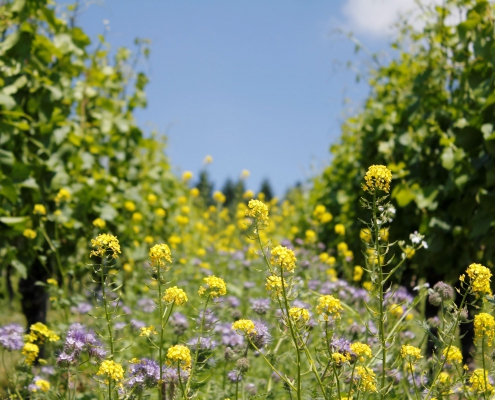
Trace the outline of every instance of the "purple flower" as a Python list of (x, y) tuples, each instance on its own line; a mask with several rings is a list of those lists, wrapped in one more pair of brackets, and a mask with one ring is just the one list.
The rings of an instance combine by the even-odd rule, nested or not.
[(239, 307), (240, 303), (240, 301), (237, 297), (233, 296), (229, 296), (225, 299), (226, 301), (226, 305), (231, 308), (235, 308)]
[(23, 338), (24, 330), (22, 326), (14, 323), (15, 324), (10, 324), (0, 328), (0, 344), (5, 348), (10, 351), (15, 350), (20, 350), (23, 346), (24, 343)]
[(260, 320), (255, 320), (254, 323), (256, 334), (250, 334), (250, 338), (253, 344), (259, 349), (261, 349), (267, 345), (271, 341), (272, 337), (269, 331), (269, 329), (266, 323)]
[(390, 291), (385, 294), (385, 300), (389, 303), (401, 304), (402, 303), (411, 304), (414, 299), (414, 298), (408, 291), (406, 287), (400, 286), (394, 291), (394, 290)]
[(174, 329), (174, 333), (179, 336), (183, 335), (185, 333), (189, 326), (189, 324), (186, 316), (178, 312), (175, 312), (172, 316), (171, 320), (170, 321), (171, 325)]
[(130, 323), (131, 323), (132, 328), (138, 330), (143, 327), (146, 327), (146, 323), (142, 321), (134, 319), (131, 319)]
[(267, 313), (270, 308), (270, 299), (268, 298), (261, 298), (257, 299), (252, 299), (250, 300), (251, 304), (251, 307), (254, 312), (260, 315), (263, 315)]
[[(207, 309), (204, 313), (204, 328), (208, 330), (212, 328), (214, 324), (218, 321), (217, 317), (211, 309)], [(203, 311), (200, 311), (198, 318), (196, 320), (199, 327), (201, 325), (201, 321), (203, 317)]]
[[(165, 383), (172, 383), (176, 384), (179, 383), (179, 376), (177, 368), (167, 367), (163, 369), (163, 379)], [(181, 380), (183, 383), (187, 381), (189, 377), (189, 372), (186, 370), (180, 369), (180, 376)]]
[[(201, 337), (199, 340), (199, 350), (202, 351), (211, 351), (218, 345), (215, 341), (208, 337)], [(190, 347), (191, 351), (196, 351), (196, 347), (198, 344), (198, 337), (197, 337), (190, 339), (187, 344)]]
[(141, 391), (147, 388), (152, 388), (157, 386), (160, 376), (160, 369), (158, 365), (154, 360), (143, 358), (139, 363), (131, 364), (128, 371), (129, 373), (129, 378), (126, 384), (129, 388)]
[(90, 358), (97, 359), (98, 361), (102, 359), (106, 356), (106, 352), (103, 348), (103, 346), (93, 330), (87, 330), (82, 324), (72, 324), (69, 328), (62, 352), (59, 355), (56, 363), (65, 365), (77, 362), (82, 351), (87, 351)]
[(93, 308), (93, 307), (91, 304), (83, 302), (84, 303), (81, 303), (76, 306), (71, 307), (71, 311), (74, 313), (82, 314), (86, 314), (90, 312)]
[(332, 338), (330, 345), (332, 352), (337, 352), (343, 354), (352, 354), (350, 347), (351, 342), (342, 337), (340, 338)]
[(222, 340), (222, 344), (231, 347), (241, 346), (244, 345), (244, 337), (238, 334), (232, 329), (232, 325), (229, 323), (224, 323), (222, 324), (217, 324), (215, 327), (215, 331), (221, 335)]
[(227, 376), (229, 380), (233, 383), (239, 382), (242, 381), (242, 375), (237, 371), (235, 370), (231, 370), (233, 371), (228, 372)]
[(253, 282), (247, 281), (245, 282), (244, 283), (244, 289), (250, 289), (256, 286), (257, 285)]
[(143, 312), (148, 313), (152, 313), (155, 309), (156, 305), (154, 301), (152, 299), (148, 298), (143, 298), (139, 300), (138, 301), (137, 303), (140, 308), (141, 308)]

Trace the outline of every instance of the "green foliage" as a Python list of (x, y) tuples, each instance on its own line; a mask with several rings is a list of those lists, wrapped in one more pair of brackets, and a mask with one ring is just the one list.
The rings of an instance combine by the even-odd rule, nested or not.
[[(106, 222), (106, 230), (118, 235), (121, 242), (126, 243), (134, 249), (123, 262), (146, 258), (141, 236), (149, 235), (157, 239), (166, 235), (164, 218), (151, 218), (155, 209), (175, 206), (171, 200), (179, 185), (170, 171), (169, 163), (164, 154), (164, 141), (154, 135), (146, 137), (134, 121), (133, 110), (146, 106), (145, 87), (148, 78), (132, 69), (139, 59), (148, 55), (147, 41), (136, 40), (138, 51), (134, 55), (126, 48), (118, 49), (112, 58), (103, 34), (92, 47), (91, 40), (80, 28), (60, 18), (48, 0), (18, 0), (1, 5), (0, 31), (4, 39), (0, 45), (0, 208), (0, 251), (3, 269), (12, 267), (23, 277), (29, 276), (34, 259), (41, 261), (48, 275), (77, 276), (79, 268), (86, 269), (86, 243), (99, 232), (92, 222), (99, 217)], [(134, 218), (134, 224), (128, 224), (135, 210), (123, 206), (129, 200), (144, 218)], [(33, 214), (34, 204), (45, 205), (47, 216)], [(30, 239), (23, 235), (26, 229), (33, 229), (37, 237)], [(61, 189), (67, 190), (69, 195), (56, 198)], [(149, 193), (157, 197), (155, 201), (147, 201)]]
[[(363, 225), (355, 219), (364, 215), (359, 203), (363, 175), (370, 164), (385, 164), (392, 170), (394, 182), (391, 198), (397, 209), (397, 218), (402, 222), (394, 226), (390, 233), (392, 241), (404, 237), (416, 230), (425, 235), (430, 248), (414, 257), (408, 270), (411, 275), (427, 276), (432, 279), (455, 277), (457, 272), (472, 262), (480, 261), (492, 267), (495, 215), (495, 135), (494, 130), (495, 92), (494, 69), (495, 39), (493, 16), (493, 6), (486, 0), (450, 0), (426, 13), (427, 21), (423, 30), (418, 32), (407, 26), (401, 30), (401, 37), (391, 46), (398, 51), (398, 56), (387, 65), (371, 71), (371, 91), (362, 111), (344, 122), (341, 143), (331, 147), (333, 162), (316, 181), (313, 197), (338, 217), (334, 222), (344, 223), (351, 234), (356, 235)], [(453, 25), (447, 23), (459, 15), (463, 16), (461, 22)], [(354, 254), (360, 254), (360, 244), (353, 244)], [(334, 227), (330, 224), (327, 228), (327, 238)]]

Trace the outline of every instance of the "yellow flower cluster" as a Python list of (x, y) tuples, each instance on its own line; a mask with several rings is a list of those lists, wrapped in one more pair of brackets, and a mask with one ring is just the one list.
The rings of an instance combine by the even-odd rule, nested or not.
[(338, 235), (344, 236), (345, 234), (345, 226), (342, 224), (336, 224), (334, 230), (335, 228), (335, 233)]
[(130, 201), (126, 201), (124, 204), (125, 209), (131, 212), (135, 211), (136, 207), (134, 203), (135, 202)]
[(55, 202), (58, 204), (62, 202), (62, 201), (66, 201), (70, 200), (71, 196), (70, 190), (63, 188), (61, 189), (60, 189), (55, 198)]
[(293, 320), (297, 321), (302, 320), (300, 321), (305, 322), (309, 321), (310, 317), (308, 310), (298, 307), (293, 307), (289, 309), (289, 315)]
[(258, 226), (261, 227), (267, 226), (269, 221), (268, 216), (268, 207), (261, 201), (251, 199), (248, 204), (248, 207), (245, 212), (245, 216), (255, 219)]
[(455, 346), (451, 345), (450, 348), (445, 348), (442, 353), (444, 357), (445, 357), (447, 362), (451, 362), (462, 363), (463, 359), (462, 354), (459, 348)]
[(316, 206), (313, 212), (313, 216), (322, 224), (328, 223), (329, 222), (333, 219), (333, 215), (329, 212), (327, 211), (325, 206), (320, 204)]
[(473, 372), (469, 380), (471, 384), (474, 391), (485, 392), (485, 390), (490, 393), (494, 391), (494, 387), (489, 383), (488, 376), (488, 371), (481, 369), (477, 369), (473, 371)]
[(174, 305), (180, 306), (184, 304), (188, 301), (188, 298), (185, 292), (181, 289), (176, 286), (169, 288), (166, 290), (162, 300), (168, 303), (174, 303)]
[(40, 204), (35, 204), (34, 207), (33, 213), (35, 214), (42, 215), (46, 215), (46, 209), (44, 205)]
[(274, 267), (278, 267), (288, 272), (293, 273), (296, 266), (295, 263), (297, 259), (296, 258), (292, 250), (283, 246), (279, 245), (272, 249), (270, 262)]
[(221, 278), (216, 277), (212, 275), (203, 279), (207, 283), (208, 288), (201, 286), (198, 292), (200, 296), (207, 292), (211, 297), (216, 298), (214, 297), (224, 296), (227, 292), (226, 285), (225, 281)]
[(282, 282), (283, 282), (283, 288), (287, 287), (287, 283), (286, 283), (285, 279), (282, 281), (282, 278), (278, 276), (274, 275), (267, 277), (265, 286), (267, 291), (274, 291), (276, 295), (281, 295), (282, 293)]
[(38, 342), (43, 343), (47, 338), (51, 342), (55, 342), (61, 338), (54, 332), (50, 330), (47, 326), (42, 323), (38, 322), (30, 326), (30, 333), (25, 336), (25, 341), (31, 343)]
[(371, 165), (365, 175), (365, 182), (366, 182), (363, 186), (363, 191), (368, 191), (373, 194), (377, 188), (389, 194), (390, 188), (390, 184), (392, 180), (392, 174), (390, 170), (386, 167), (382, 165)]
[(213, 199), (219, 203), (223, 204), (226, 200), (226, 199), (225, 195), (221, 192), (219, 191), (215, 191), (213, 195)]
[(91, 243), (92, 247), (96, 247), (96, 250), (91, 250), (90, 256), (96, 255), (94, 256), (104, 257), (107, 251), (111, 251), (111, 258), (118, 258), (118, 254), (121, 252), (120, 245), (118, 239), (114, 235), (110, 234), (99, 234), (95, 239), (91, 239)]
[(36, 387), (32, 390), (35, 392), (39, 390), (46, 393), (47, 392), (50, 390), (50, 383), (47, 381), (43, 379), (36, 379), (34, 382), (34, 387)]
[(29, 342), (24, 344), (23, 348), (21, 353), (25, 356), (26, 356), (26, 361), (25, 359), (26, 364), (31, 365), (36, 359), (39, 353), (39, 348), (36, 344), (30, 343)]
[(419, 348), (409, 345), (402, 345), (400, 352), (400, 354), (402, 358), (406, 358), (410, 361), (416, 361), (423, 357), (421, 354), (421, 350)]
[(343, 364), (350, 361), (350, 359), (351, 359), (349, 354), (345, 354), (345, 355), (338, 352), (334, 352), (336, 353), (332, 353), (332, 358), (335, 363), (340, 367)]
[(101, 218), (96, 218), (93, 222), (93, 226), (94, 226), (101, 229), (105, 228), (106, 224), (105, 220), (104, 220)]
[(325, 295), (320, 297), (318, 301), (317, 310), (318, 314), (322, 314), (325, 321), (328, 321), (330, 316), (337, 319), (341, 317), (340, 313), (343, 309), (340, 300), (336, 298), (331, 295)]
[(365, 357), (371, 358), (372, 356), (372, 352), (370, 347), (366, 344), (359, 342), (355, 342), (350, 345), (350, 348), (352, 352), (356, 354), (359, 358), (361, 362), (363, 362)]
[(37, 235), (37, 232), (31, 229), (28, 228), (23, 231), (23, 236), (24, 236), (29, 239), (35, 239)]
[(150, 327), (141, 327), (140, 330), (141, 331), (139, 336), (144, 337), (151, 337), (149, 336), (158, 334), (153, 325), (148, 326)]
[(124, 376), (124, 371), (122, 365), (111, 360), (106, 360), (101, 363), (97, 375), (106, 375), (110, 379), (115, 381), (119, 381), (123, 380)]
[(368, 243), (371, 241), (371, 233), (370, 229), (366, 228), (362, 229), (361, 228), (360, 235), (360, 239), (365, 242)]
[(189, 348), (183, 345), (176, 345), (169, 348), (167, 352), (167, 357), (169, 360), (169, 364), (176, 363), (174, 364), (180, 363), (181, 367), (186, 369), (191, 367), (191, 356)]
[(490, 270), (486, 267), (480, 264), (473, 263), (467, 268), (466, 273), (469, 277), (471, 281), (471, 290), (475, 293), (482, 293), (491, 294), (490, 281), (492, 274)]
[(390, 314), (395, 317), (398, 318), (399, 318), (403, 315), (404, 311), (402, 306), (394, 303), (389, 308)]
[(361, 266), (357, 265), (354, 267), (353, 276), (353, 281), (357, 282), (361, 281), (364, 271), (364, 270)]
[(172, 262), (171, 252), (169, 246), (165, 244), (156, 244), (150, 249), (149, 254), (150, 259), (153, 264), (159, 266), (163, 266), (167, 263), (171, 264)]
[(237, 331), (241, 331), (247, 334), (257, 334), (253, 321), (246, 319), (241, 319), (239, 320), (234, 322), (232, 326), (232, 329)]
[(355, 370), (355, 375), (359, 378), (358, 389), (363, 392), (377, 392), (376, 383), (375, 373), (373, 372), (371, 368), (363, 367), (358, 365)]
[(495, 320), (493, 316), (489, 314), (485, 313), (480, 313), (474, 317), (474, 328), (475, 338), (480, 339), (486, 337), (489, 345), (490, 345), (495, 335)]

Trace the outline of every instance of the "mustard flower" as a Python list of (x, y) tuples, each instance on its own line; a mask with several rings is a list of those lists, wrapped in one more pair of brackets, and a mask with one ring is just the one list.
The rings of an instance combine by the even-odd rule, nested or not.
[(488, 375), (488, 371), (481, 369), (477, 369), (473, 371), (473, 372), (469, 380), (471, 384), (474, 391), (483, 392), (487, 391), (488, 392), (493, 392), (494, 388), (489, 382)]
[(409, 345), (402, 345), (400, 352), (401, 357), (405, 359), (407, 358), (409, 361), (413, 362), (418, 360), (424, 357), (421, 355), (421, 351), (419, 348)]
[(193, 173), (190, 171), (184, 171), (182, 175), (182, 178), (184, 182), (187, 182), (193, 178)]
[(445, 348), (442, 353), (445, 358), (447, 362), (454, 363), (462, 363), (463, 359), (462, 354), (459, 348), (455, 346), (451, 345), (450, 348)]
[(389, 230), (385, 228), (381, 228), (379, 232), (380, 240), (387, 242), (389, 238)]
[(386, 167), (382, 165), (371, 165), (365, 175), (365, 183), (363, 186), (363, 191), (369, 191), (372, 195), (377, 188), (384, 191), (388, 194), (390, 190), (390, 184), (392, 180), (392, 174), (390, 170)]
[(114, 381), (119, 381), (123, 380), (124, 376), (124, 371), (122, 365), (111, 360), (106, 360), (101, 363), (97, 375), (106, 375), (110, 379)]
[(282, 292), (282, 283), (284, 288), (287, 287), (287, 282), (286, 284), (285, 278), (283, 281), (281, 277), (274, 275), (273, 275), (266, 278), (266, 282), (265, 286), (266, 290), (270, 291), (274, 291), (276, 295), (280, 295)]
[(358, 265), (354, 267), (353, 276), (353, 281), (357, 282), (361, 281), (364, 271), (364, 269), (360, 266)]
[(134, 203), (135, 202), (130, 201), (126, 201), (124, 204), (124, 206), (126, 210), (131, 212), (135, 211), (136, 207)]
[(328, 223), (329, 222), (333, 219), (333, 215), (329, 212), (324, 212), (319, 218), (319, 222), (322, 224)]
[(288, 272), (293, 273), (296, 266), (295, 263), (297, 259), (296, 258), (292, 250), (283, 246), (277, 245), (271, 252), (271, 257), (270, 262), (272, 266), (280, 268)]
[(116, 236), (109, 234), (99, 234), (95, 239), (91, 239), (91, 243), (92, 247), (96, 247), (96, 250), (91, 250), (90, 256), (97, 256), (104, 257), (107, 251), (111, 251), (111, 258), (118, 258), (118, 255), (121, 251), (119, 242)]
[(149, 195), (148, 193), (147, 199), (148, 203), (152, 205), (155, 204), (158, 199), (158, 198), (155, 194), (151, 193)]
[(157, 216), (162, 218), (165, 217), (166, 213), (166, 211), (162, 208), (157, 208), (155, 211), (155, 215), (157, 215)]
[(101, 218), (96, 218), (93, 222), (93, 226), (94, 226), (101, 229), (105, 228), (106, 224), (106, 221)]
[(234, 322), (232, 326), (232, 330), (241, 331), (245, 333), (246, 334), (255, 334), (257, 333), (254, 322), (250, 320), (246, 319), (241, 319), (235, 322)]
[(61, 202), (70, 200), (71, 196), (70, 190), (63, 188), (61, 189), (60, 189), (55, 198), (55, 202), (58, 204)]
[(345, 226), (342, 224), (336, 224), (334, 230), (335, 228), (335, 233), (338, 235), (344, 236), (345, 234)]
[(188, 298), (185, 292), (181, 289), (176, 286), (169, 288), (166, 290), (162, 300), (168, 303), (173, 303), (178, 306), (180, 306), (184, 304), (188, 301)]
[(254, 192), (252, 190), (248, 190), (243, 193), (243, 199), (252, 199), (254, 196)]
[(183, 345), (176, 345), (169, 348), (167, 352), (167, 356), (169, 364), (175, 364), (179, 363), (182, 368), (187, 369), (191, 367), (191, 356), (189, 348)]
[(39, 347), (35, 344), (31, 343), (27, 342), (29, 343), (25, 343), (22, 349), (21, 353), (26, 356), (26, 360), (25, 361), (27, 365), (32, 365), (32, 364), (36, 359), (39, 353)]
[(216, 298), (214, 297), (224, 296), (227, 292), (226, 285), (225, 281), (221, 278), (216, 277), (212, 275), (203, 279), (206, 283), (208, 287), (201, 286), (198, 292), (200, 296), (207, 292), (211, 297)]
[(45, 325), (42, 323), (38, 322), (31, 325), (30, 328), (30, 333), (26, 337), (26, 341), (31, 343), (37, 341), (43, 343), (46, 338), (51, 342), (59, 341), (60, 337), (56, 333), (52, 331)]
[(402, 306), (399, 305), (394, 303), (389, 308), (389, 310), (392, 316), (399, 318), (403, 315), (404, 311)]
[(132, 216), (132, 220), (135, 222), (139, 222), (143, 220), (143, 215), (139, 212), (134, 212)]
[(51, 285), (56, 286), (58, 286), (58, 281), (56, 279), (50, 278), (46, 280), (46, 282)]
[(151, 337), (149, 336), (158, 334), (153, 325), (148, 326), (150, 327), (141, 327), (140, 330), (141, 331), (139, 336), (142, 337)]
[(320, 297), (318, 301), (317, 310), (318, 314), (322, 314), (325, 321), (328, 321), (330, 316), (336, 319), (341, 318), (340, 312), (343, 308), (339, 299), (336, 298), (331, 295), (325, 295)]
[(223, 204), (226, 200), (226, 199), (225, 195), (221, 192), (219, 191), (215, 191), (213, 194), (213, 199), (219, 203)]
[(364, 357), (372, 358), (372, 352), (370, 347), (366, 344), (359, 342), (355, 342), (350, 345), (350, 348), (352, 352), (358, 356), (360, 361), (364, 363)]
[(203, 162), (205, 165), (209, 164), (213, 162), (213, 159), (211, 155), (207, 155), (204, 159)]
[(34, 383), (34, 385), (30, 385), (29, 388), (34, 392), (41, 390), (41, 391), (46, 393), (47, 392), (50, 390), (50, 383), (47, 381), (43, 379), (37, 378), (35, 378)]
[(355, 376), (359, 379), (358, 384), (358, 389), (363, 392), (377, 392), (376, 383), (375, 373), (370, 368), (359, 366), (355, 367)]
[(480, 339), (486, 337), (489, 345), (492, 342), (495, 335), (495, 320), (493, 316), (489, 314), (485, 313), (480, 313), (474, 317), (474, 328), (475, 338)]
[(360, 239), (365, 242), (368, 243), (371, 241), (371, 233), (370, 229), (366, 228), (360, 230)]
[(490, 270), (486, 267), (480, 264), (473, 263), (467, 268), (466, 273), (469, 277), (471, 281), (471, 291), (477, 294), (482, 293), (491, 294), (490, 281), (492, 274)]
[(34, 207), (33, 214), (44, 215), (46, 215), (46, 209), (44, 205), (40, 204), (35, 204)]
[(336, 365), (340, 367), (343, 364), (349, 362), (350, 360), (351, 359), (349, 354), (345, 354), (345, 355), (338, 352), (334, 352), (333, 354), (332, 352), (332, 358)]
[(28, 228), (23, 231), (23, 236), (24, 236), (29, 239), (35, 239), (37, 235), (37, 232), (33, 230)]
[(196, 198), (197, 197), (200, 195), (200, 192), (198, 188), (193, 188), (190, 190), (190, 194), (191, 196)]
[(304, 323), (308, 322), (310, 318), (310, 314), (309, 314), (308, 310), (298, 307), (293, 307), (289, 309), (289, 315), (292, 319), (296, 321), (300, 321), (300, 320)]
[(151, 248), (149, 252), (149, 257), (152, 263), (156, 266), (163, 266), (168, 263), (168, 264), (172, 264), (172, 260), (170, 248), (165, 244), (157, 244)]
[(305, 241), (308, 243), (314, 243), (316, 240), (317, 235), (316, 232), (310, 229), (305, 231)]
[(269, 221), (268, 214), (268, 208), (262, 201), (258, 200), (249, 200), (248, 207), (245, 212), (245, 216), (249, 217), (254, 219), (259, 227), (263, 227), (267, 226)]

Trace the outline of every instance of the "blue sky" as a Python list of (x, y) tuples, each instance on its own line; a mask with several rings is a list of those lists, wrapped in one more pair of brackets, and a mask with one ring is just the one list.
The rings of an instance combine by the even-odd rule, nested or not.
[[(338, 140), (344, 113), (360, 105), (369, 90), (365, 83), (355, 84), (355, 73), (345, 67), (346, 61), (361, 62), (366, 59), (354, 53), (354, 45), (343, 35), (335, 33), (336, 29), (352, 30), (372, 51), (387, 51), (390, 38), (388, 28), (402, 6), (410, 0), (403, 0), (398, 10), (389, 5), (395, 0), (299, 0), (213, 0), (157, 1), (106, 0), (85, 6), (78, 18), (78, 23), (93, 38), (104, 30), (103, 20), (109, 20), (108, 42), (114, 47), (124, 46), (131, 47), (135, 37), (151, 39), (151, 55), (149, 61), (138, 66), (151, 78), (147, 88), (148, 108), (135, 114), (140, 126), (147, 130), (155, 128), (168, 135), (167, 153), (177, 174), (189, 169), (197, 176), (206, 155), (211, 155), (214, 160), (208, 168), (218, 190), (228, 176), (235, 180), (244, 168), (252, 172), (246, 183), (249, 189), (258, 190), (261, 180), (266, 176), (271, 182), (278, 196), (297, 181), (303, 181), (317, 173), (330, 162), (329, 146)], [(367, 16), (363, 19), (362, 11), (367, 7)]]

